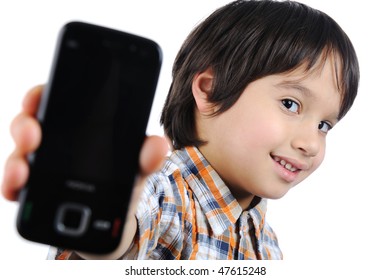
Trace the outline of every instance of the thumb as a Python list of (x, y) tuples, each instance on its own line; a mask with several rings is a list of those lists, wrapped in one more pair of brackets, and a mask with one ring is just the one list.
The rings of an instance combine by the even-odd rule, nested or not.
[(145, 140), (140, 153), (140, 170), (141, 176), (146, 176), (155, 171), (162, 165), (164, 159), (168, 152), (168, 144), (167, 140), (163, 137), (155, 136), (149, 136)]

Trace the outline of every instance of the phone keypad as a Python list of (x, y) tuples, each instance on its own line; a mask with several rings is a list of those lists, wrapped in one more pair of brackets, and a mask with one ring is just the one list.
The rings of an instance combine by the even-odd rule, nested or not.
[(84, 205), (68, 202), (70, 203), (65, 203), (60, 206), (57, 211), (55, 222), (55, 227), (56, 231), (63, 235), (71, 236), (76, 237), (83, 235), (86, 231), (88, 227), (89, 221), (91, 216), (91, 212), (90, 208)]

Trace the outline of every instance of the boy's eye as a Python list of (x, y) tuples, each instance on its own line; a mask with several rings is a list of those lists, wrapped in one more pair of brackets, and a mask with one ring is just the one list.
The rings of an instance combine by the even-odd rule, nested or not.
[(326, 133), (332, 129), (332, 126), (328, 123), (324, 121), (321, 121), (318, 126), (318, 129), (325, 133)]
[(283, 106), (291, 112), (296, 113), (298, 113), (300, 107), (298, 103), (290, 99), (284, 99), (280, 102), (282, 102)]

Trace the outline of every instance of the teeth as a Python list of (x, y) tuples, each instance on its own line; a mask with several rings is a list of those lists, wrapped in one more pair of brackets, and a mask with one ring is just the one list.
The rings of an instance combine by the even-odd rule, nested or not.
[(291, 165), (293, 164), (288, 163), (284, 160), (282, 160), (278, 157), (274, 157), (274, 159), (276, 162), (280, 162), (278, 163), (283, 166), (288, 170), (292, 172), (294, 172), (298, 170), (298, 169), (293, 166)]

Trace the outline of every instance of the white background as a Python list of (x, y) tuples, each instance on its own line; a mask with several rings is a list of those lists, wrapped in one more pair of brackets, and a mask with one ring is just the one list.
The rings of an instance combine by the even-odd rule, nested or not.
[[(391, 92), (390, 87), (391, 65), (389, 37), (391, 24), (385, 1), (303, 0), (302, 2), (327, 13), (339, 23), (349, 36), (354, 44), (359, 58), (361, 70), (361, 80), (358, 97), (352, 110), (328, 135), (328, 152), (322, 167), (312, 176), (281, 199), (269, 202), (268, 221), (277, 233), (286, 263), (290, 264), (299, 275), (304, 276), (307, 270), (316, 274), (319, 280), (325, 275), (345, 276), (349, 277), (371, 275), (375, 279), (387, 279), (391, 274), (386, 266), (391, 249), (391, 232), (390, 225), (391, 205), (389, 201), (391, 144), (390, 121)], [(9, 132), (9, 125), (13, 117), (20, 109), (21, 101), (26, 91), (34, 85), (44, 83), (47, 79), (58, 31), (63, 24), (71, 20), (80, 20), (98, 24), (145, 36), (158, 42), (163, 49), (164, 61), (149, 127), (147, 133), (163, 135), (159, 124), (159, 116), (171, 79), (171, 67), (175, 56), (182, 42), (194, 26), (215, 9), (228, 2), (221, 0), (162, 1), (78, 0), (44, 1), (14, 0), (0, 2), (0, 176), (2, 179), (4, 162), (13, 147)], [(31, 269), (31, 275), (45, 275), (45, 271), (39, 271), (30, 264), (46, 258), (47, 246), (34, 244), (21, 239), (14, 228), (17, 204), (0, 199), (0, 279), (14, 279), (13, 277), (3, 278), (5, 272)]]

